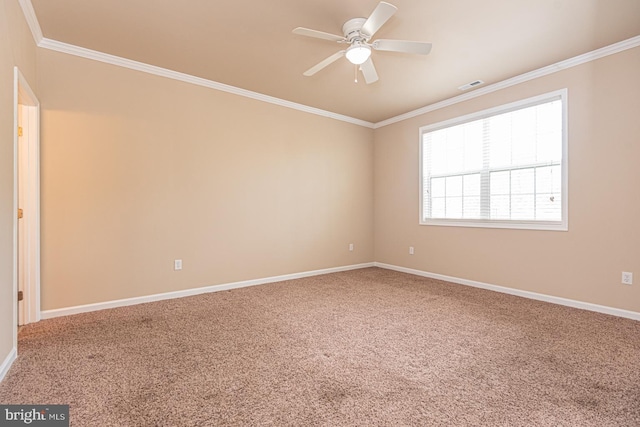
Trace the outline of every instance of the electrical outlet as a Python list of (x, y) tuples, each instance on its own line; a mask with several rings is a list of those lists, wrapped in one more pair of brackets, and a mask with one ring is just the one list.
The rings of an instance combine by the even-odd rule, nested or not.
[(414, 248), (415, 247), (411, 246), (409, 248), (409, 253), (410, 255), (414, 255)]
[(182, 260), (174, 260), (174, 270), (182, 270)]
[(354, 251), (354, 245), (355, 244), (351, 243), (349, 245), (349, 251)]
[(631, 285), (632, 285), (633, 281), (633, 273), (629, 272), (622, 272), (622, 284)]

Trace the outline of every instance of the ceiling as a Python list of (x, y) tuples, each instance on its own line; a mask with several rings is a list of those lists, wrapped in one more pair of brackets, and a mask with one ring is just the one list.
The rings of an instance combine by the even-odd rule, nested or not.
[(343, 23), (353, 17), (369, 17), (379, 0), (188, 0), (31, 0), (44, 37), (184, 73), (282, 99), (375, 123), (460, 94), (459, 86), (480, 79), (488, 85), (636, 36), (640, 34), (640, 0), (387, 0), (399, 9), (374, 37), (433, 42), (431, 55), (420, 56), (374, 51), (372, 56), (381, 80), (373, 84), (354, 83), (354, 67), (343, 58), (311, 77), (303, 77), (302, 72), (344, 47), (335, 43), (291, 34), (294, 28), (300, 26), (340, 35)]

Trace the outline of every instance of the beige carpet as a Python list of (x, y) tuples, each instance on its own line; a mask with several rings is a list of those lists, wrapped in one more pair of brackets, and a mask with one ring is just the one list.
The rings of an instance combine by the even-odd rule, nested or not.
[(0, 387), (0, 403), (70, 404), (72, 426), (211, 426), (215, 425), (332, 426), (352, 425), (537, 426), (640, 426), (640, 322), (548, 304), (375, 268), (360, 270), (54, 319), (27, 326), (19, 333), (19, 357)]

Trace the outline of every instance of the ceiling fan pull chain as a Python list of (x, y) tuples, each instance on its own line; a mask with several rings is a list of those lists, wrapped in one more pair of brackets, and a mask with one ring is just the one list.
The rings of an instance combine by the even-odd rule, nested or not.
[(354, 83), (358, 83), (358, 65), (356, 65), (354, 64), (355, 77), (354, 81), (356, 82)]

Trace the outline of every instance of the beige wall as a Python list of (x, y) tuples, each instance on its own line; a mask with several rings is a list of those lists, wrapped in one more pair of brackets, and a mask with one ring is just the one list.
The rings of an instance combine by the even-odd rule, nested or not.
[[(11, 350), (13, 190), (13, 65), (18, 64), (42, 102), (42, 310), (46, 310), (284, 274), (375, 261), (640, 312), (640, 288), (620, 285), (620, 271), (640, 272), (639, 230), (640, 200), (637, 196), (640, 123), (640, 93), (635, 81), (640, 69), (640, 52), (637, 48), (374, 131), (361, 127), (241, 97), (46, 50), (36, 49), (16, 0), (3, 0), (0, 15), (0, 314), (0, 359)], [(562, 232), (418, 226), (418, 127), (565, 87), (569, 88), (569, 232)], [(183, 259), (184, 270), (173, 272), (173, 259)], [(408, 256), (408, 246), (416, 247), (416, 255)], [(612, 210), (604, 204), (615, 198)], [(354, 253), (346, 248), (354, 242)]]
[[(637, 82), (640, 71), (640, 47), (627, 51), (376, 130), (374, 155), (375, 221), (375, 261), (414, 269), (640, 312), (640, 87)], [(561, 232), (427, 226), (419, 226), (418, 127), (566, 87), (569, 92), (569, 232)], [(636, 272), (634, 286), (620, 284), (622, 271)], [(415, 256), (408, 255), (408, 246), (415, 246)]]
[(2, 363), (13, 347), (13, 325), (12, 316), (15, 302), (13, 296), (13, 237), (14, 207), (13, 201), (14, 193), (14, 75), (13, 67), (17, 65), (34, 90), (36, 89), (35, 61), (35, 44), (16, 0), (1, 0), (0, 5), (0, 363)]
[[(366, 128), (172, 80), (42, 49), (38, 51), (40, 99), (42, 107), (42, 310), (66, 307), (373, 261), (373, 130)], [(184, 270), (173, 271), (173, 259), (183, 259)], [(348, 252), (348, 243), (355, 243), (354, 252)]]
[[(620, 271), (640, 271), (638, 246), (640, 207), (635, 188), (640, 176), (633, 159), (640, 158), (638, 114), (640, 96), (633, 83), (640, 66), (640, 49), (634, 49), (374, 131), (219, 92), (45, 50), (39, 50), (40, 96), (43, 107), (42, 182), (43, 236), (42, 261), (44, 310), (330, 267), (374, 261), (640, 312), (638, 287), (620, 285)], [(424, 125), (566, 87), (569, 91), (569, 232), (418, 226), (418, 128)], [(171, 262), (180, 257), (184, 262), (183, 272), (173, 272)], [(604, 203), (614, 195), (620, 199), (609, 212)], [(346, 251), (350, 242), (357, 244), (355, 253)], [(416, 247), (416, 255), (408, 255), (408, 246)]]

